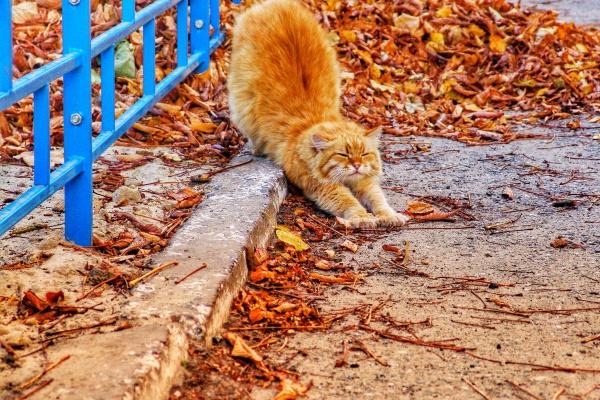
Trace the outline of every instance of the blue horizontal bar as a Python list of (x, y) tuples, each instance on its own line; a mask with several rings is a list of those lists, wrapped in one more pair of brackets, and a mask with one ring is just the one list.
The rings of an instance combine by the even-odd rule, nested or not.
[[(116, 127), (114, 131), (104, 131), (93, 141), (92, 148), (92, 158), (95, 160), (130, 128), (136, 122), (161, 99), (200, 65), (200, 59), (203, 53), (198, 53), (189, 58), (189, 63), (185, 66), (177, 67), (159, 83), (156, 88), (156, 94), (153, 96), (143, 96), (118, 118), (116, 122)], [(223, 41), (225, 37), (223, 33), (212, 38), (210, 42), (210, 52), (214, 51)]]
[(118, 139), (136, 122), (161, 99), (173, 89), (178, 84), (182, 81), (194, 70), (199, 66), (200, 52), (191, 57), (187, 66), (178, 67), (157, 84), (156, 88), (156, 92), (154, 96), (147, 95), (142, 97), (118, 118), (116, 122), (116, 129), (113, 131), (107, 131), (103, 132), (93, 141), (92, 148), (92, 157), (95, 160)]
[(68, 182), (75, 178), (82, 170), (83, 158), (78, 158), (70, 161), (55, 169), (51, 175), (49, 185), (35, 185), (20, 195), (12, 202), (0, 210), (0, 236), (5, 233), (18, 222), (32, 211), (44, 201), (64, 186)]
[(0, 111), (2, 111), (18, 101), (34, 92), (50, 82), (59, 78), (78, 67), (81, 63), (80, 57), (79, 53), (74, 52), (64, 55), (58, 59), (51, 62), (31, 72), (15, 81), (12, 92), (0, 94)]
[(91, 52), (93, 58), (98, 55), (109, 47), (128, 37), (129, 35), (148, 22), (176, 5), (183, 0), (157, 0), (141, 10), (135, 15), (135, 20), (132, 22), (122, 22), (93, 39), (91, 45)]

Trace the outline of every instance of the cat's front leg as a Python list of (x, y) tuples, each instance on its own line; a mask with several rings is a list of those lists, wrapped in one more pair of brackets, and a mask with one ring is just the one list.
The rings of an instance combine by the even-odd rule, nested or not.
[(369, 208), (377, 218), (380, 225), (389, 226), (403, 226), (410, 218), (403, 214), (397, 212), (389, 205), (381, 188), (378, 179), (374, 177), (369, 177), (353, 183), (350, 186), (362, 204)]
[(320, 208), (330, 213), (343, 219), (346, 225), (353, 227), (375, 227), (378, 223), (378, 219), (364, 208), (358, 200), (346, 186), (339, 184), (319, 184), (311, 191), (305, 190), (305, 195), (315, 201)]

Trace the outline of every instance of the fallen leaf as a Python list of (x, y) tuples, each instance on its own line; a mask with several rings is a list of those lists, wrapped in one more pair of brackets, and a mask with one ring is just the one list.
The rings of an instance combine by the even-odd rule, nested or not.
[(309, 389), (309, 387), (300, 384), (289, 379), (283, 379), (280, 384), (280, 390), (277, 394), (272, 400), (292, 400), (296, 399), (300, 396), (306, 394)]
[(407, 212), (414, 215), (425, 215), (434, 212), (434, 209), (432, 205), (428, 203), (421, 201), (411, 201), (407, 206)]
[(262, 356), (261, 356), (253, 349), (238, 335), (231, 332), (227, 332), (222, 335), (233, 347), (231, 354), (232, 356), (237, 357), (248, 359), (256, 363), (261, 363), (263, 360)]
[(12, 10), (12, 19), (15, 24), (24, 24), (38, 18), (38, 8), (36, 2), (27, 1), (17, 4), (13, 5)]
[(298, 251), (302, 251), (306, 250), (311, 247), (303, 241), (301, 237), (291, 231), (286, 226), (279, 225), (276, 229), (276, 235), (279, 240), (294, 247)]
[(359, 246), (349, 240), (345, 240), (340, 246), (354, 253), (356, 253), (358, 249)]

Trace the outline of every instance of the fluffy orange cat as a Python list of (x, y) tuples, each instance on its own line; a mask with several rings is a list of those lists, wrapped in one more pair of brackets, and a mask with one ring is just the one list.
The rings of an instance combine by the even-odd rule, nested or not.
[(388, 204), (380, 187), (381, 161), (378, 149), (379, 129), (366, 130), (357, 124), (344, 118), (340, 112), (340, 74), (335, 52), (326, 39), (326, 34), (311, 13), (296, 0), (268, 0), (254, 5), (238, 17), (234, 29), (228, 87), (232, 120), (251, 141), (255, 154), (265, 155), (283, 168), (289, 180), (303, 190), (304, 194), (324, 210), (344, 219), (348, 225), (355, 227), (371, 227), (377, 225), (403, 225), (408, 218), (392, 209)]

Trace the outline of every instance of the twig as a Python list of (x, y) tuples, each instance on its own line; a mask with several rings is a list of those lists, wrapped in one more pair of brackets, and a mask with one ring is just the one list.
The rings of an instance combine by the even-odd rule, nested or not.
[(491, 400), (491, 398), (486, 394), (478, 388), (472, 383), (470, 381), (463, 377), (462, 380), (473, 390), (485, 399), (487, 400)]
[(287, 326), (265, 326), (251, 327), (253, 326), (247, 327), (237, 327), (227, 328), (228, 331), (242, 331), (263, 330), (285, 330), (289, 329), (298, 330), (326, 329), (331, 327), (328, 325), (299, 325), (297, 326), (291, 325)]
[(335, 365), (333, 365), (337, 368), (345, 366), (348, 362), (349, 354), (347, 342), (346, 340), (343, 340), (343, 348), (341, 357), (335, 361)]
[(29, 398), (33, 395), (53, 382), (54, 379), (50, 379), (48, 380), (43, 382), (39, 385), (28, 392), (24, 394), (16, 400), (24, 400)]
[(204, 262), (201, 266), (195, 269), (178, 280), (176, 281), (175, 282), (176, 285), (180, 283), (192, 275), (203, 269), (207, 267), (207, 264), (205, 263)]
[(515, 388), (519, 390), (537, 400), (544, 400), (539, 397), (526, 390), (526, 389), (515, 383), (509, 380), (504, 380), (508, 383)]
[(520, 312), (516, 312), (504, 310), (488, 308), (485, 309), (481, 308), (472, 307), (458, 306), (453, 306), (456, 308), (468, 310), (479, 311), (504, 314), (513, 315), (521, 317), (528, 318), (529, 316), (530, 315), (526, 314)]
[(521, 365), (527, 366), (534, 367), (533, 371), (548, 371), (565, 372), (572, 373), (581, 372), (592, 373), (596, 374), (596, 373), (600, 374), (600, 369), (579, 368), (575, 367), (550, 366), (546, 365), (531, 363), (520, 362), (512, 361), (506, 361), (506, 364)]
[(315, 222), (341, 236), (347, 236), (347, 235), (323, 223), (315, 218), (309, 214), (306, 214), (306, 216)]
[(448, 344), (441, 340), (435, 341), (426, 341), (421, 339), (403, 336), (394, 334), (389, 332), (378, 330), (374, 328), (364, 325), (360, 324), (359, 328), (369, 332), (375, 333), (382, 337), (394, 340), (400, 342), (407, 343), (419, 346), (439, 348), (444, 349), (451, 350), (457, 352), (464, 352), (466, 348), (452, 344)]
[(40, 373), (29, 380), (21, 384), (19, 387), (22, 390), (32, 385), (45, 375), (50, 371), (58, 366), (65, 361), (70, 358), (70, 355), (65, 356), (59, 360), (51, 364), (47, 367)]
[(179, 264), (177, 263), (179, 262), (173, 260), (162, 264), (152, 270), (141, 276), (128, 282), (128, 284), (130, 288), (134, 286), (145, 279), (152, 276), (165, 269), (171, 266)]
[(122, 274), (118, 274), (114, 276), (99, 283), (93, 287), (88, 291), (76, 299), (76, 303), (77, 302), (87, 297), (97, 289), (105, 284), (110, 282), (120, 277), (121, 275)]
[(468, 326), (479, 327), (492, 330), (495, 330), (496, 328), (492, 326), (485, 325), (474, 323), (465, 322), (456, 320), (450, 319), (451, 322), (459, 324)]
[(597, 340), (600, 340), (600, 335), (596, 335), (585, 339), (580, 342), (582, 343), (586, 343)]
[(378, 363), (383, 366), (389, 367), (390, 366), (386, 361), (382, 360), (375, 355), (367, 346), (366, 344), (359, 340), (358, 340), (354, 342), (358, 345), (352, 349), (356, 349), (362, 351), (366, 354), (372, 358)]
[(483, 308), (486, 308), (487, 310), (487, 305), (483, 299), (473, 291), (472, 290), (468, 291), (479, 300), (483, 304)]
[(44, 339), (43, 343), (46, 341), (53, 340), (57, 336), (66, 334), (94, 328), (112, 324), (117, 321), (117, 317), (112, 317), (108, 319), (91, 325), (74, 328), (57, 331), (51, 332), (46, 332), (46, 336), (52, 336), (52, 338)]
[(564, 392), (565, 394), (566, 389), (563, 387), (562, 387), (553, 395), (552, 400), (557, 400)]
[(0, 347), (5, 349), (8, 354), (12, 356), (16, 355), (15, 354), (15, 350), (7, 343), (0, 339)]

